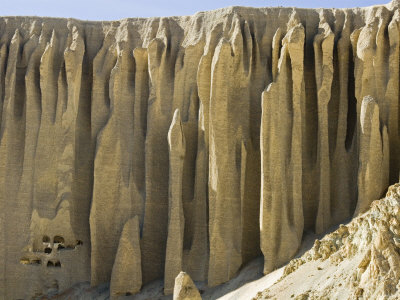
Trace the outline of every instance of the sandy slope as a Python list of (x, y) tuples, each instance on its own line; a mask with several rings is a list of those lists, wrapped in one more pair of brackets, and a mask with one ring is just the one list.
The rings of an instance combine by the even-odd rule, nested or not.
[[(300, 258), (292, 260), (283, 270), (284, 275), (274, 284), (258, 293), (255, 299), (386, 299), (400, 299), (399, 289), (400, 269), (399, 240), (400, 226), (400, 184), (395, 184), (389, 188), (387, 195), (384, 199), (373, 202), (369, 211), (353, 220), (345, 226), (341, 225), (339, 229), (327, 235), (322, 240), (316, 240), (312, 249), (308, 251)], [(246, 294), (242, 299), (250, 298), (251, 294)]]

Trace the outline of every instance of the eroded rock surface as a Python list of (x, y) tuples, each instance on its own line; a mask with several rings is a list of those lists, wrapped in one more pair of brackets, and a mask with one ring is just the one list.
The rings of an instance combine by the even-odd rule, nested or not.
[[(372, 200), (379, 198), (388, 186), (398, 181), (400, 168), (399, 109), (399, 1), (387, 5), (350, 9), (316, 9), (231, 7), (184, 17), (132, 19), (110, 22), (99, 22), (33, 17), (0, 17), (0, 299), (24, 299), (62, 291), (81, 282), (90, 281), (93, 286), (119, 281), (131, 294), (153, 280), (165, 278), (165, 293), (172, 293), (173, 280), (180, 271), (185, 271), (195, 281), (206, 281), (210, 287), (231, 280), (244, 263), (263, 253), (265, 258), (264, 272), (268, 273), (291, 259), (300, 245), (304, 230), (323, 231), (367, 210)], [(131, 282), (124, 280), (132, 274), (132, 264), (140, 266)], [(126, 270), (120, 267), (127, 254), (131, 265)], [(136, 220), (135, 230), (127, 225)], [(371, 258), (381, 249), (371, 251)]]
[(347, 225), (340, 225), (337, 230), (327, 235), (322, 240), (316, 240), (313, 247), (301, 257), (293, 260), (285, 267), (283, 276), (273, 286), (257, 295), (256, 299), (292, 298), (297, 299), (398, 299), (400, 295), (399, 281), (400, 277), (400, 194), (400, 185), (396, 184), (390, 187), (384, 199), (374, 201), (367, 212), (357, 217)]
[(110, 293), (111, 299), (117, 298), (118, 296), (133, 295), (140, 291), (142, 284), (141, 259), (139, 231), (139, 221), (137, 215), (135, 217), (127, 221), (124, 226), (119, 243), (115, 260), (112, 271), (110, 286)]
[(193, 282), (189, 275), (184, 272), (180, 272), (176, 278), (175, 281), (173, 292), (173, 299), (176, 300), (200, 300), (202, 299), (199, 292)]

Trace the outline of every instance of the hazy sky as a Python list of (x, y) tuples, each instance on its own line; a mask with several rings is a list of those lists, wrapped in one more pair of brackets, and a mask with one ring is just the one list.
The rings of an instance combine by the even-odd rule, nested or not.
[(0, 15), (5, 16), (38, 16), (69, 17), (92, 20), (115, 20), (128, 17), (169, 16), (176, 15), (191, 15), (198, 11), (202, 11), (235, 5), (259, 7), (274, 6), (318, 7), (337, 8), (366, 6), (385, 3), (391, 0), (286, 0), (193, 0), (101, 0), (0, 0)]

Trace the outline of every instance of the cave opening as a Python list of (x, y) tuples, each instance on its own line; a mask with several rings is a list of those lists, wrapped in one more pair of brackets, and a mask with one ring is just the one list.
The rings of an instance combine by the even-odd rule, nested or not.
[(41, 260), (39, 259), (32, 259), (30, 262), (30, 264), (39, 265), (41, 264)]
[(63, 237), (56, 235), (58, 236), (54, 236), (53, 241), (55, 243), (64, 244), (64, 242), (65, 242)]
[(21, 258), (20, 261), (21, 264), (29, 264), (30, 262), (28, 258)]

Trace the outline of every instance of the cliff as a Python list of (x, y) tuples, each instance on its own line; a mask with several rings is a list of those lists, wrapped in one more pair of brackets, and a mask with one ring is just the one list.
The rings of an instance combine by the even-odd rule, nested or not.
[(229, 281), (243, 264), (262, 253), (265, 259), (264, 274), (291, 260), (299, 248), (304, 230), (314, 230), (319, 233), (367, 210), (372, 201), (382, 196), (389, 185), (398, 181), (400, 168), (399, 107), (400, 4), (398, 0), (387, 5), (349, 9), (316, 9), (232, 7), (183, 17), (132, 19), (110, 22), (98, 22), (36, 17), (0, 17), (0, 299), (19, 299), (60, 292), (80, 282), (89, 281), (94, 286), (111, 281), (113, 296), (139, 291), (140, 285), (165, 277), (165, 293), (172, 293), (175, 277), (183, 270), (195, 281), (206, 281), (210, 287)]

